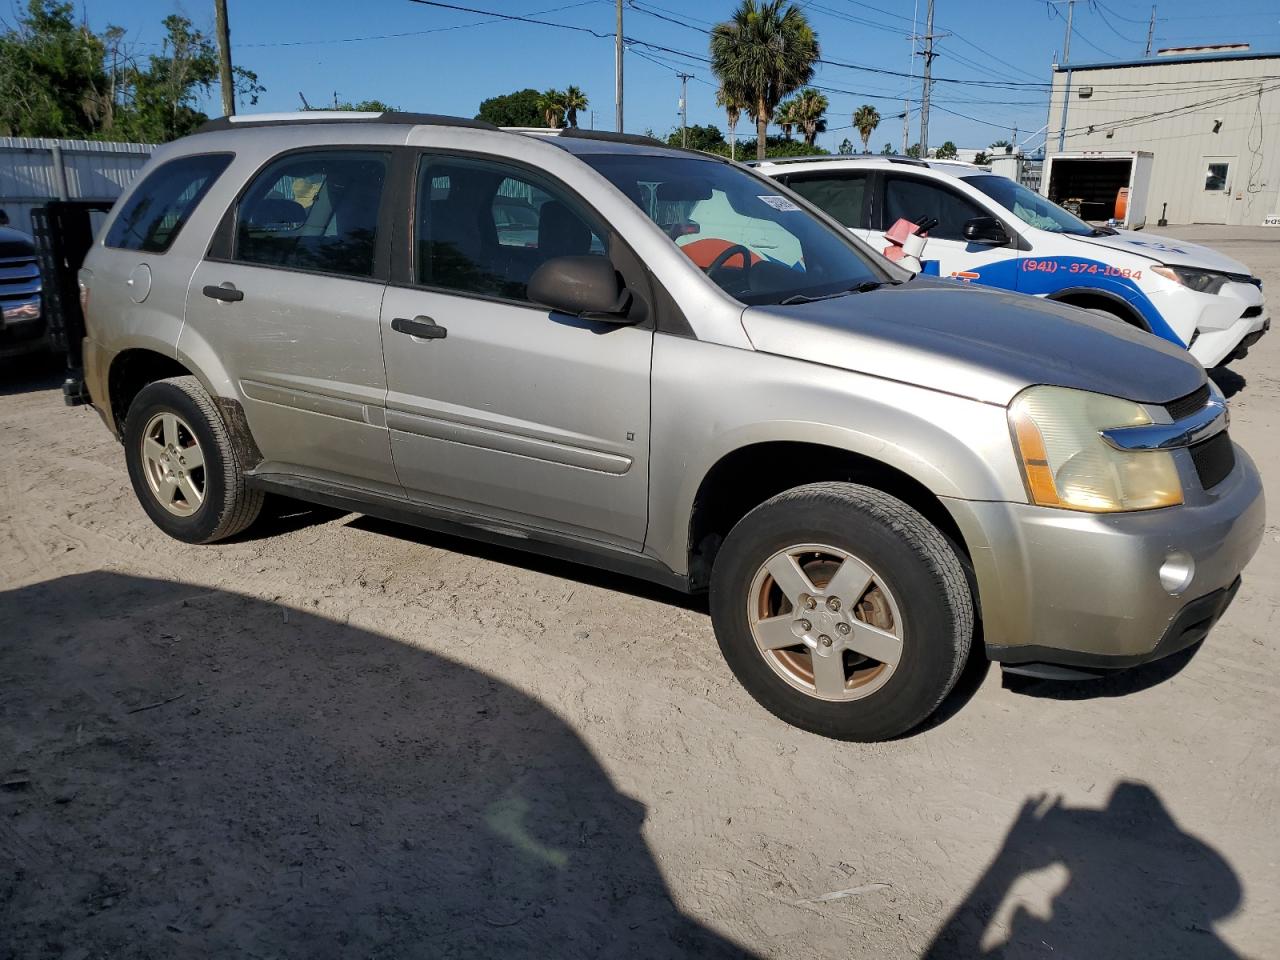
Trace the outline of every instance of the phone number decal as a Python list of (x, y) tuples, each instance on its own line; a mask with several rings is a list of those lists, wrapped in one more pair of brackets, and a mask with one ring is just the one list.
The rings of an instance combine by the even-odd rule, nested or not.
[(1086, 275), (1098, 275), (1110, 277), (1118, 277), (1137, 280), (1142, 278), (1142, 269), (1134, 270), (1103, 265), (1096, 263), (1075, 261), (1071, 262), (1060, 262), (1056, 260), (1040, 260), (1028, 258), (1021, 261), (1021, 270), (1028, 272), (1056, 273), (1060, 270), (1073, 274)]

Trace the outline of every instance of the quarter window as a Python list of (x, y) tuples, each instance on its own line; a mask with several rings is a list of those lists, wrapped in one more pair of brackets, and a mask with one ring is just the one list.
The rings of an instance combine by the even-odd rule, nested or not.
[(892, 177), (887, 179), (885, 187), (884, 228), (890, 228), (899, 218), (917, 222), (924, 218), (936, 219), (939, 223), (927, 232), (930, 237), (947, 240), (963, 240), (963, 224), (968, 220), (985, 215), (982, 210), (950, 189), (928, 181), (912, 178)]
[(527, 284), (534, 271), (546, 260), (563, 255), (607, 254), (606, 232), (593, 226), (579, 205), (563, 190), (536, 177), (493, 162), (465, 159), (425, 157), (419, 172), (414, 233), (416, 283), (474, 294), (520, 300), (527, 299)]
[(167, 251), (205, 194), (232, 160), (230, 153), (182, 157), (161, 165), (144, 179), (112, 222), (104, 242), (107, 247), (162, 254)]
[(786, 183), (790, 188), (849, 228), (866, 228), (863, 213), (867, 175), (860, 173), (821, 176), (802, 175), (790, 178)]
[(379, 212), (388, 161), (386, 152), (332, 151), (288, 155), (275, 162), (255, 178), (238, 207), (234, 259), (249, 263), (357, 277), (373, 276)]

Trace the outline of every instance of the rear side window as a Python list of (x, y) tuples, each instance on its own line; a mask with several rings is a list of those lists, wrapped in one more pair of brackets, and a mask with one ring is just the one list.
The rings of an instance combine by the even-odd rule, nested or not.
[(864, 228), (868, 225), (863, 220), (864, 201), (867, 177), (862, 173), (792, 177), (786, 182), (790, 188), (846, 226), (852, 228)]
[(947, 240), (963, 240), (963, 224), (970, 219), (987, 215), (981, 209), (954, 191), (940, 184), (915, 178), (893, 177), (887, 179), (885, 187), (884, 227), (888, 228), (900, 218), (918, 222), (925, 217), (935, 219), (939, 222), (927, 232), (930, 237)]
[(234, 260), (247, 263), (364, 278), (373, 276), (380, 204), (390, 155), (384, 152), (362, 151), (328, 151), (291, 154), (274, 162), (255, 178), (238, 205)]
[(205, 194), (231, 161), (232, 154), (213, 154), (178, 158), (160, 166), (144, 179), (113, 221), (105, 239), (105, 246), (154, 253), (167, 251)]

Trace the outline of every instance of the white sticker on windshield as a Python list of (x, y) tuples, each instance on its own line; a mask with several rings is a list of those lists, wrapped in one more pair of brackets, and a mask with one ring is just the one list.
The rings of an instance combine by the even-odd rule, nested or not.
[(762, 195), (757, 198), (778, 211), (787, 212), (795, 212), (801, 210), (796, 204), (787, 198), (779, 195)]

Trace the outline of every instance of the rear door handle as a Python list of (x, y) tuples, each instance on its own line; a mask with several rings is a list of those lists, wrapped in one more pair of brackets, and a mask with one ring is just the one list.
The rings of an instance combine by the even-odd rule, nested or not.
[(203, 294), (209, 298), (225, 302), (238, 302), (244, 300), (244, 293), (228, 283), (221, 285), (206, 285), (203, 289)]
[(425, 316), (419, 316), (412, 319), (396, 317), (392, 320), (391, 325), (392, 330), (423, 339), (441, 339), (447, 337), (447, 329), (435, 322), (432, 318)]

